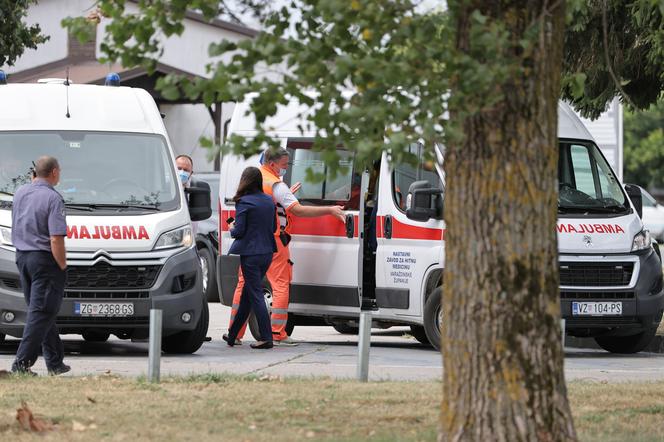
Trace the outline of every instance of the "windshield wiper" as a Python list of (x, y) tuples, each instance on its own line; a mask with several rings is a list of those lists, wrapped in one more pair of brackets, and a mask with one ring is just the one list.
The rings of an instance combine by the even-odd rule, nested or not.
[(609, 205), (607, 206), (558, 206), (558, 212), (561, 213), (621, 213), (629, 211), (625, 206), (615, 205)]
[(159, 208), (153, 205), (128, 204), (124, 204), (120, 203), (116, 204), (110, 203), (94, 203), (88, 205), (95, 209), (118, 209), (118, 211), (124, 209), (139, 209), (144, 210), (159, 211)]
[(116, 209), (119, 211), (125, 209), (136, 209), (154, 211), (159, 211), (160, 209), (155, 206), (135, 204), (122, 204), (100, 203), (70, 203), (65, 206), (77, 209), (91, 211), (101, 209)]
[(79, 210), (84, 211), (89, 211), (87, 212), (93, 211), (93, 209), (87, 205), (81, 204), (65, 203), (65, 207), (69, 209)]

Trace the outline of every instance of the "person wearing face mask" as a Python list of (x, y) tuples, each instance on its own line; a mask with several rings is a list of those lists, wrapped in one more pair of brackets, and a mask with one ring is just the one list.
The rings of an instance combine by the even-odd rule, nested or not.
[[(301, 205), (293, 194), (299, 187), (298, 183), (290, 189), (282, 179), (287, 172), (289, 160), (289, 152), (283, 148), (266, 150), (263, 154), (260, 169), (263, 179), (263, 192), (272, 197), (276, 207), (279, 227), (275, 233), (277, 249), (266, 275), (272, 289), (272, 303), (271, 322), (274, 345), (296, 345), (288, 336), (285, 330), (288, 317), (289, 291), (290, 282), (292, 278), (292, 264), (288, 247), (293, 217), (313, 217), (332, 216), (340, 222), (345, 224), (345, 215), (342, 206), (326, 206), (318, 207)], [(239, 308), (244, 281), (240, 271), (238, 284), (234, 293), (229, 329)], [(243, 327), (238, 334), (234, 345), (239, 345), (245, 329)]]
[(16, 249), (16, 262), (28, 311), (22, 337), (11, 372), (20, 374), (37, 375), (30, 370), (41, 352), (45, 360), (48, 371), (52, 376), (70, 371), (70, 367), (63, 362), (64, 354), (63, 347), (56, 324), (56, 317), (63, 300), (66, 278), (66, 264), (65, 237), (67, 233), (64, 202), (62, 197), (54, 188), (60, 181), (60, 167), (56, 158), (45, 156), (36, 160), (34, 170), (35, 177), (31, 183), (22, 186), (15, 192), (12, 208), (12, 241)]
[(191, 180), (193, 173), (193, 161), (191, 157), (183, 154), (176, 157), (176, 163), (178, 174), (181, 184), (185, 187), (189, 187), (191, 184)]

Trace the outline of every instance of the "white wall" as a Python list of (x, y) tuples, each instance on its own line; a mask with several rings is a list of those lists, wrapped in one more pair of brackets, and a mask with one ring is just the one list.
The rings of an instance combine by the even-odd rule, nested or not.
[[(238, 41), (248, 38), (233, 32), (185, 18), (185, 30), (181, 36), (173, 36), (164, 41), (164, 52), (159, 61), (166, 64), (200, 76), (209, 76), (206, 72), (205, 66), (212, 60), (208, 55), (209, 44), (213, 42), (219, 42), (225, 39), (232, 41)], [(98, 29), (97, 56), (101, 56), (100, 50), (101, 36), (105, 35), (106, 20), (102, 20)], [(135, 4), (126, 4), (127, 13), (135, 13), (139, 10)], [(224, 59), (229, 59), (230, 56), (225, 56)]]
[(51, 36), (48, 41), (40, 45), (35, 49), (27, 49), (13, 67), (2, 67), (8, 73), (24, 70), (66, 58), (67, 53), (68, 39), (66, 30), (62, 28), (60, 22), (64, 17), (87, 15), (87, 9), (94, 4), (93, 0), (41, 0), (36, 4), (31, 5), (25, 21), (30, 24), (39, 24), (44, 35)]

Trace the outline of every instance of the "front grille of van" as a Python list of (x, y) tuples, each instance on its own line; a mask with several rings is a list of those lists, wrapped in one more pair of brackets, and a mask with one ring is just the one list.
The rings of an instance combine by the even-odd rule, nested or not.
[(606, 262), (602, 263), (592, 262), (560, 262), (560, 286), (591, 287), (627, 286), (631, 280), (634, 266), (634, 262)]
[(565, 290), (560, 292), (561, 299), (566, 300), (607, 300), (630, 299), (635, 299), (635, 292), (623, 292), (601, 291), (586, 292), (584, 291), (569, 291)]
[(113, 290), (134, 289), (146, 289), (153, 286), (161, 269), (161, 265), (149, 265), (113, 266), (103, 261), (91, 266), (71, 266), (67, 268), (67, 280), (66, 289), (70, 290), (81, 289), (109, 289)]
[(131, 292), (127, 291), (111, 292), (106, 291), (104, 292), (99, 292), (77, 291), (66, 290), (64, 296), (67, 299), (80, 299), (93, 300), (102, 299), (107, 300), (111, 299), (115, 300), (132, 299), (149, 299), (149, 291), (135, 291)]

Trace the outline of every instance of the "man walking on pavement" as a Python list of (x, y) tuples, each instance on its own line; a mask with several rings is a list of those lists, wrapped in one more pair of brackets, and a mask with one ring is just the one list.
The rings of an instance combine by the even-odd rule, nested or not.
[(63, 198), (54, 188), (60, 181), (60, 166), (54, 157), (42, 156), (35, 163), (35, 178), (32, 183), (24, 185), (14, 194), (12, 214), (12, 241), (16, 249), (16, 261), (28, 311), (22, 338), (12, 368), (12, 372), (36, 375), (30, 369), (35, 363), (41, 349), (49, 374), (58, 375), (70, 371), (70, 367), (63, 363), (64, 351), (56, 324), (56, 317), (63, 300), (66, 276), (66, 266), (65, 237), (67, 233)]
[[(279, 227), (275, 233), (277, 249), (266, 275), (272, 289), (272, 305), (271, 320), (272, 334), (274, 345), (296, 345), (288, 336), (285, 330), (288, 318), (289, 288), (292, 277), (292, 264), (288, 247), (292, 223), (292, 217), (311, 217), (332, 216), (341, 222), (345, 224), (345, 215), (341, 206), (328, 206), (318, 207), (301, 205), (293, 194), (299, 186), (295, 185), (292, 190), (282, 181), (282, 177), (287, 173), (289, 154), (283, 147), (275, 150), (269, 149), (265, 152), (260, 170), (263, 177), (263, 192), (272, 197), (277, 208), (277, 215), (279, 219)], [(239, 306), (244, 282), (241, 271), (233, 299), (230, 322), (231, 325)], [(238, 335), (237, 345), (245, 331), (244, 326)]]

